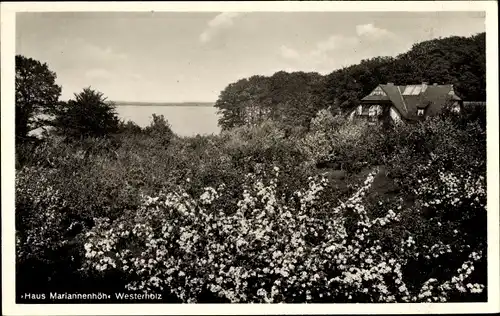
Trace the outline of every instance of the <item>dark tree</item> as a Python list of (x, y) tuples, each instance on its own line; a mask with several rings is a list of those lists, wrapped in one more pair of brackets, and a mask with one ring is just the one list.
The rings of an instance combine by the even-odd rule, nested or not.
[(219, 124), (224, 131), (235, 127), (245, 125), (245, 104), (248, 100), (248, 94), (243, 93), (248, 83), (248, 79), (242, 79), (234, 83), (228, 85), (221, 93), (215, 105), (220, 115)]
[(118, 131), (119, 124), (119, 120), (115, 111), (115, 107), (113, 103), (107, 102), (103, 94), (88, 87), (81, 92), (74, 95), (74, 100), (70, 100), (62, 105), (59, 109), (56, 117), (53, 123), (57, 130), (57, 133), (69, 139), (79, 139), (89, 137), (102, 137), (107, 136)]
[(58, 103), (58, 100), (61, 94), (61, 87), (56, 84), (56, 74), (50, 70), (47, 64), (21, 55), (16, 55), (15, 60), (16, 77), (15, 80), (16, 93), (15, 114), (15, 124), (16, 140), (21, 141), (27, 137), (30, 131), (45, 125), (53, 114)]
[(269, 77), (261, 76), (253, 76), (247, 79), (242, 79), (226, 87), (221, 93), (215, 105), (219, 110), (220, 117), (219, 124), (223, 130), (245, 125), (257, 125), (269, 120), (291, 126), (307, 127), (311, 119), (322, 106), (321, 102), (324, 82), (322, 76), (317, 73), (294, 72), (290, 73), (280, 71)]
[(119, 124), (118, 129), (119, 133), (132, 134), (139, 134), (143, 133), (143, 129), (138, 125), (132, 121), (128, 120), (127, 122), (123, 121), (120, 121)]
[(359, 104), (360, 100), (374, 89), (378, 84), (392, 82), (398, 85), (417, 84), (424, 82), (454, 85), (456, 93), (464, 100), (483, 101), (486, 97), (485, 32), (469, 37), (451, 37), (426, 41), (413, 45), (411, 50), (396, 57), (376, 57), (345, 68), (336, 70), (325, 76), (315, 73), (296, 72), (290, 73), (280, 71), (269, 77), (255, 76), (232, 83), (222, 91), (215, 105), (221, 115), (219, 124), (223, 130), (245, 125), (254, 125), (269, 119), (286, 126), (308, 128), (311, 121), (321, 109), (329, 109), (334, 113), (347, 113)]
[(152, 120), (149, 126), (147, 126), (143, 129), (143, 133), (148, 136), (152, 139), (158, 144), (163, 147), (167, 147), (175, 136), (174, 132), (173, 132), (170, 124), (166, 118), (162, 115), (152, 114)]
[(476, 101), (485, 100), (486, 96), (486, 66), (485, 33), (481, 33), (470, 37), (464, 37), (454, 36), (446, 38), (430, 40), (415, 44), (409, 52), (402, 54), (396, 58), (393, 70), (395, 79), (398, 84), (408, 84), (422, 82), (445, 84), (449, 83), (454, 84), (457, 94), (461, 97), (466, 100)]

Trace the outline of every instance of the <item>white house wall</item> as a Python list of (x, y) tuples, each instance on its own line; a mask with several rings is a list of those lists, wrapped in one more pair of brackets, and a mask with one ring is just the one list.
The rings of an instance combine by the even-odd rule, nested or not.
[(398, 110), (397, 110), (393, 107), (391, 107), (389, 113), (390, 111), (390, 116), (395, 123), (397, 123), (401, 122), (401, 116)]
[(460, 104), (458, 102), (454, 102), (451, 108), (452, 112), (456, 113), (460, 113)]
[(356, 110), (352, 111), (349, 115), (349, 120), (353, 120), (356, 113)]

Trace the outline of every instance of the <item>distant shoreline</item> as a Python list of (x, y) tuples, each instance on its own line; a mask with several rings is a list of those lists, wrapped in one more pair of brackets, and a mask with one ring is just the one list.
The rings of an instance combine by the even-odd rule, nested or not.
[(112, 103), (116, 106), (163, 106), (190, 107), (213, 107), (215, 103), (213, 102), (177, 102), (179, 103), (173, 102), (139, 102), (119, 101), (112, 101)]

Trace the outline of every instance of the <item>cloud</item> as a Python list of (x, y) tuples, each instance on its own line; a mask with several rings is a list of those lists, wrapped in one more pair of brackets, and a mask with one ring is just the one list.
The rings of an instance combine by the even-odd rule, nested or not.
[(286, 59), (298, 59), (300, 56), (300, 54), (295, 50), (286, 46), (287, 45), (282, 45), (280, 48), (280, 50), (281, 56), (285, 58)]
[(53, 54), (57, 54), (59, 62), (73, 68), (83, 68), (87, 69), (98, 68), (107, 68), (111, 65), (117, 66), (122, 64), (127, 61), (128, 57), (126, 53), (117, 50), (108, 45), (98, 45), (82, 38), (72, 38), (70, 39), (65, 39), (60, 45), (52, 45), (50, 48)]
[(320, 70), (331, 71), (332, 67), (336, 67), (341, 60), (332, 58), (333, 55), (340, 55), (336, 53), (342, 52), (339, 54), (344, 56), (344, 53), (351, 51), (356, 48), (359, 43), (358, 39), (355, 37), (350, 37), (339, 35), (332, 35), (316, 43), (312, 49), (301, 53), (290, 47), (283, 45), (280, 48), (280, 55), (290, 63), (290, 69), (297, 70), (301, 69), (306, 70)]
[(349, 48), (356, 46), (358, 42), (356, 38), (343, 36), (339, 35), (333, 35), (328, 38), (324, 40), (317, 43), (315, 49), (311, 53), (311, 55), (316, 56), (321, 56), (329, 52), (342, 49)]
[(101, 68), (94, 68), (87, 70), (84, 74), (86, 78), (91, 79), (110, 79), (115, 76), (113, 74), (113, 73), (105, 69)]
[(139, 73), (132, 73), (126, 72), (119, 70), (114, 69), (96, 68), (90, 68), (84, 72), (85, 78), (90, 81), (97, 81), (101, 82), (104, 81), (108, 81), (108, 82), (117, 80), (134, 81), (134, 82), (147, 80)]
[(132, 73), (130, 77), (132, 78), (132, 79), (137, 81), (144, 80), (144, 78), (141, 74), (135, 73), (133, 75)]
[(392, 45), (397, 38), (396, 35), (388, 30), (376, 27), (371, 23), (367, 24), (360, 24), (355, 27), (355, 35), (349, 36), (334, 34), (317, 42), (310, 50), (303, 52), (299, 52), (293, 48), (283, 45), (280, 48), (281, 57), (285, 59), (293, 68), (302, 70), (313, 69), (322, 72), (329, 72), (337, 68), (346, 66), (357, 62), (374, 54), (385, 55), (384, 51), (388, 46), (387, 40), (391, 40)]
[(104, 61), (115, 60), (123, 60), (127, 58), (127, 54), (123, 52), (119, 52), (109, 46), (104, 46), (95, 44), (85, 39), (81, 38), (76, 38), (72, 39), (64, 40), (64, 44), (54, 48), (66, 54), (74, 53), (78, 54), (78, 58), (86, 58), (94, 60)]
[(223, 12), (218, 15), (208, 22), (207, 27), (200, 35), (200, 40), (202, 43), (206, 43), (212, 40), (215, 35), (223, 29), (229, 28), (233, 25), (233, 21), (243, 13), (235, 12)]
[(368, 24), (356, 25), (356, 32), (359, 37), (367, 37), (375, 39), (380, 39), (386, 37), (390, 37), (394, 35), (393, 33), (385, 29), (380, 28), (376, 27), (371, 23)]
[(90, 58), (95, 59), (100, 61), (121, 60), (125, 60), (127, 56), (126, 54), (114, 51), (111, 47), (102, 47), (86, 42), (81, 47), (81, 53)]

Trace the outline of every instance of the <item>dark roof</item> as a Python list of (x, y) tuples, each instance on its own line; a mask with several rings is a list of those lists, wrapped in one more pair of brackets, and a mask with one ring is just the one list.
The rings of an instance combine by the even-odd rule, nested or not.
[[(379, 84), (380, 87), (388, 96), (374, 96), (368, 95), (360, 101), (369, 103), (373, 101), (381, 101), (389, 99), (405, 119), (417, 119), (417, 109), (422, 108), (426, 109), (426, 115), (434, 115), (439, 113), (448, 100), (462, 100), (453, 92), (453, 85), (428, 85), (424, 90), (422, 85), (416, 85), (400, 86), (392, 84)], [(415, 91), (415, 94), (405, 93), (405, 90), (410, 91)]]
[(389, 97), (385, 96), (377, 95), (368, 95), (361, 100), (364, 101), (388, 101), (390, 100)]

